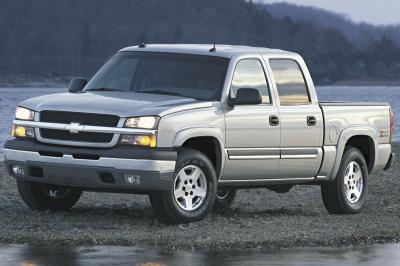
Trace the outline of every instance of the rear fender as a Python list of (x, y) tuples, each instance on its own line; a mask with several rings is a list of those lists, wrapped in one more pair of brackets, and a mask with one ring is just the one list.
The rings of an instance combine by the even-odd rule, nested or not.
[[(339, 139), (337, 145), (337, 149), (335, 161), (330, 177), (330, 181), (335, 179), (339, 169), (340, 165), (346, 146), (347, 143), (349, 139), (355, 136), (366, 136), (370, 137), (373, 141), (374, 142), (375, 150), (377, 150), (377, 139), (378, 135), (376, 131), (371, 127), (361, 126), (353, 126), (355, 127), (350, 127), (343, 130), (340, 134)], [(377, 156), (377, 153), (374, 155)], [(373, 169), (373, 166), (370, 168)]]

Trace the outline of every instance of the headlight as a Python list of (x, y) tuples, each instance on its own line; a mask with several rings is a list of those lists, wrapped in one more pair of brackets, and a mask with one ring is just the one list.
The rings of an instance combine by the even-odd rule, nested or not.
[[(120, 144), (127, 145), (141, 146), (146, 147), (155, 148), (157, 144), (157, 136), (154, 134), (149, 135), (149, 134), (138, 135), (126, 134), (122, 134), (120, 138)], [(150, 129), (156, 129), (160, 118), (157, 116), (144, 116), (142, 117), (135, 117), (127, 118), (124, 125), (125, 128)]]
[(159, 117), (155, 116), (146, 116), (142, 117), (136, 117), (128, 118), (125, 122), (125, 123), (124, 127), (129, 128), (133, 128), (150, 129), (154, 129), (157, 127), (159, 119)]
[(17, 107), (16, 110), (15, 118), (19, 120), (24, 120), (33, 121), (34, 119), (34, 111), (31, 110), (26, 108), (21, 107)]

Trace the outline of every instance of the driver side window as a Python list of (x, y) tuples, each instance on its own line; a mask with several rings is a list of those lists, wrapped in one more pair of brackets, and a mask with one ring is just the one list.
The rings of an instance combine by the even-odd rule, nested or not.
[(260, 91), (262, 98), (262, 104), (269, 104), (271, 103), (268, 86), (262, 64), (258, 59), (243, 59), (238, 62), (236, 66), (232, 81), (231, 88), (232, 97), (236, 97), (236, 93), (239, 88), (252, 88), (257, 89)]

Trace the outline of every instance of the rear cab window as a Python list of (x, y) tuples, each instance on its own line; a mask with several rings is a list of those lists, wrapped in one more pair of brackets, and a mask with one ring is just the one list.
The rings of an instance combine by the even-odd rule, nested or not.
[(311, 100), (306, 82), (305, 81), (304, 75), (299, 65), (295, 60), (291, 59), (270, 59), (269, 62), (275, 80), (280, 102), (281, 105), (301, 105), (310, 104)]

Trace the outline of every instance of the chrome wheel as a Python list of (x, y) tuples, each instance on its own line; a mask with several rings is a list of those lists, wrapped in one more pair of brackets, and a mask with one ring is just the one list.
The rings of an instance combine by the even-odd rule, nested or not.
[(205, 175), (203, 171), (198, 166), (194, 165), (187, 165), (179, 171), (175, 178), (174, 187), (174, 194), (175, 200), (179, 207), (186, 211), (193, 211), (200, 207), (204, 201), (206, 197), (207, 193), (207, 180)]
[(351, 203), (357, 203), (360, 199), (361, 198), (364, 186), (364, 182), (362, 170), (359, 164), (355, 161), (351, 161), (346, 168), (345, 173), (344, 179), (345, 193), (347, 200)]

